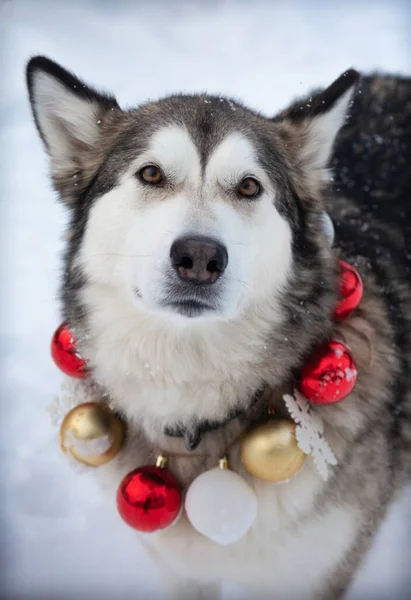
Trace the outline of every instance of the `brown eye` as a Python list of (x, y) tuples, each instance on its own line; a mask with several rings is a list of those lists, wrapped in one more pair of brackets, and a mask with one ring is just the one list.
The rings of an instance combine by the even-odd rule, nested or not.
[(148, 165), (142, 169), (139, 173), (140, 177), (145, 183), (152, 184), (158, 184), (162, 182), (163, 176), (162, 172), (158, 166), (152, 165)]
[(260, 184), (254, 178), (250, 177), (245, 177), (241, 182), (238, 188), (238, 193), (242, 196), (248, 198), (254, 198), (259, 195), (260, 191)]

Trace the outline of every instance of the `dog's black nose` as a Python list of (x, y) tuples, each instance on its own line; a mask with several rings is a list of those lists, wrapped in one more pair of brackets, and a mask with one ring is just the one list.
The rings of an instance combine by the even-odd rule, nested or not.
[(172, 264), (177, 273), (182, 280), (196, 284), (214, 284), (226, 269), (228, 262), (228, 256), (226, 248), (220, 243), (214, 239), (201, 236), (194, 236), (177, 239), (171, 247), (170, 256)]

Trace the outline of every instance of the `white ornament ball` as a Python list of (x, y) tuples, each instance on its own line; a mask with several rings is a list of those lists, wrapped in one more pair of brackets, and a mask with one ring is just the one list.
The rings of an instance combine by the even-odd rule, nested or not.
[(335, 234), (333, 222), (327, 212), (324, 211), (321, 216), (322, 220), (322, 224), (323, 232), (325, 236), (329, 242), (330, 246), (332, 246), (334, 241)]
[(231, 470), (217, 467), (203, 473), (194, 480), (187, 492), (185, 502), (186, 513), (193, 527), (199, 532), (213, 541), (223, 545), (228, 545), (234, 543), (244, 536), (255, 520), (257, 512), (257, 499), (255, 493), (245, 480)]

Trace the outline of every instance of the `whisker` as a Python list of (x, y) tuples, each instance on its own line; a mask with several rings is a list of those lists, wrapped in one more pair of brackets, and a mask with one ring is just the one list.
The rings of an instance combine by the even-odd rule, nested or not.
[(249, 246), (249, 244), (248, 243), (235, 241), (228, 240), (227, 242), (228, 244), (237, 245)]
[(119, 253), (99, 253), (95, 254), (92, 254), (91, 257), (114, 257), (133, 258), (137, 258), (150, 257), (153, 255), (148, 254), (142, 255), (144, 254), (138, 255), (130, 255)]
[(252, 285), (249, 283), (239, 278), (233, 278), (234, 281), (236, 281), (242, 285), (247, 288), (252, 289)]

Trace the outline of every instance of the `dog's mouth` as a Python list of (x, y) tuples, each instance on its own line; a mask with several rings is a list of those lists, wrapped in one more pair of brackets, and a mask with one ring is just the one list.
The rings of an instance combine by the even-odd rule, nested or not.
[(169, 302), (164, 304), (164, 307), (170, 309), (174, 312), (186, 317), (193, 318), (202, 315), (207, 312), (213, 311), (216, 309), (212, 305), (199, 300), (188, 299), (190, 300), (182, 300)]

